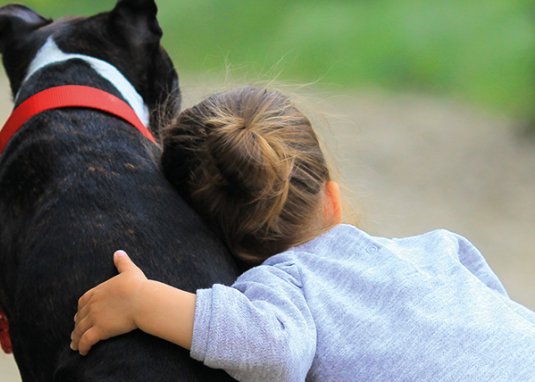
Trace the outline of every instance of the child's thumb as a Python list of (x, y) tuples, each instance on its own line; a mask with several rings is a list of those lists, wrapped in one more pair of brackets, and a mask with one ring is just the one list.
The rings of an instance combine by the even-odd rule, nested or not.
[(137, 270), (139, 269), (133, 262), (129, 257), (126, 252), (122, 250), (119, 250), (114, 253), (114, 263), (116, 267), (120, 274), (121, 273), (127, 271)]

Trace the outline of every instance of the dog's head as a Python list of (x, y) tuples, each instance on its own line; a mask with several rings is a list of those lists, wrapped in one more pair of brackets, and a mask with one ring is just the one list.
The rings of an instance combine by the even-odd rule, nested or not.
[(62, 52), (87, 55), (107, 62), (116, 67), (131, 83), (143, 98), (150, 111), (150, 125), (155, 128), (161, 124), (161, 106), (165, 105), (169, 116), (176, 113), (180, 106), (180, 95), (177, 76), (170, 58), (160, 45), (162, 32), (156, 18), (157, 8), (154, 0), (119, 0), (112, 11), (89, 17), (64, 18), (56, 20), (47, 19), (25, 6), (12, 4), (0, 8), (0, 53), (2, 53), (4, 66), (10, 81), (12, 93), (16, 94), (27, 74), (29, 66), (41, 47), (51, 38)]

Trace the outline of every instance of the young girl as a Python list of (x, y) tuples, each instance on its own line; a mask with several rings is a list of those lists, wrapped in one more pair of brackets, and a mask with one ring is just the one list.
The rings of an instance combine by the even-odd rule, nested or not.
[(86, 293), (80, 300), (71, 347), (84, 355), (99, 341), (137, 328), (191, 350), (191, 356), (211, 367), (224, 369), (239, 381), (535, 381), (535, 313), (512, 301), (477, 249), (465, 239), (444, 229), (405, 239), (374, 238), (356, 227), (342, 224), (338, 185), (330, 179), (328, 168), (309, 120), (284, 96), (274, 91), (248, 87), (214, 95), (182, 113), (175, 124), (164, 132), (163, 167), (169, 179), (207, 221), (220, 232), (235, 256), (252, 267), (231, 286), (215, 285), (192, 294), (146, 278), (122, 250), (115, 253), (114, 260), (120, 274)]

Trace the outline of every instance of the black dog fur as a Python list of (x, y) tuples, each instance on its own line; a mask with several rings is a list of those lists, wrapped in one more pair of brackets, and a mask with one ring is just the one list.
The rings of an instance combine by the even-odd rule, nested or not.
[[(164, 178), (159, 166), (160, 149), (145, 139), (129, 124), (104, 113), (76, 108), (48, 111), (32, 118), (13, 138), (0, 158), (0, 309), (5, 311), (9, 319), (15, 356), (23, 381), (218, 381), (231, 380), (225, 373), (209, 369), (190, 359), (188, 352), (174, 345), (137, 331), (101, 342), (84, 358), (68, 348), (78, 298), (88, 289), (116, 274), (112, 261), (113, 250), (124, 248), (149, 277), (191, 291), (217, 282), (230, 284), (238, 274), (237, 268), (226, 250)], [(151, 112), (150, 125), (156, 136), (163, 104), (171, 114), (178, 111), (180, 100), (177, 75), (170, 60), (159, 44), (161, 31), (156, 18), (156, 6), (153, 0), (120, 0), (112, 11), (91, 17), (47, 20), (24, 6), (10, 5), (0, 8), (0, 49), (13, 94), (20, 92), (17, 103), (48, 87), (67, 84), (91, 85), (120, 97), (120, 93), (86, 63), (78, 59), (47, 66), (22, 85), (29, 63), (50, 35), (64, 52), (85, 54), (109, 62), (121, 71), (143, 97)]]

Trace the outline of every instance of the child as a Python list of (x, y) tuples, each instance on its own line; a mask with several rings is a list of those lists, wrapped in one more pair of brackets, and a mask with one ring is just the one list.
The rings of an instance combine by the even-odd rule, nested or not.
[(403, 240), (373, 237), (353, 226), (342, 224), (338, 185), (330, 179), (328, 168), (309, 120), (281, 93), (250, 87), (214, 95), (180, 114), (176, 124), (164, 131), (163, 167), (169, 179), (207, 221), (219, 231), (236, 257), (253, 267), (238, 278), (232, 286), (215, 285), (192, 294), (146, 278), (122, 250), (113, 256), (119, 275), (87, 292), (80, 300), (71, 347), (84, 355), (99, 341), (137, 328), (191, 350), (191, 356), (211, 367), (224, 369), (234, 378), (244, 381), (455, 381), (535, 381), (535, 313), (512, 301), (477, 249), (464, 238), (443, 229)]

